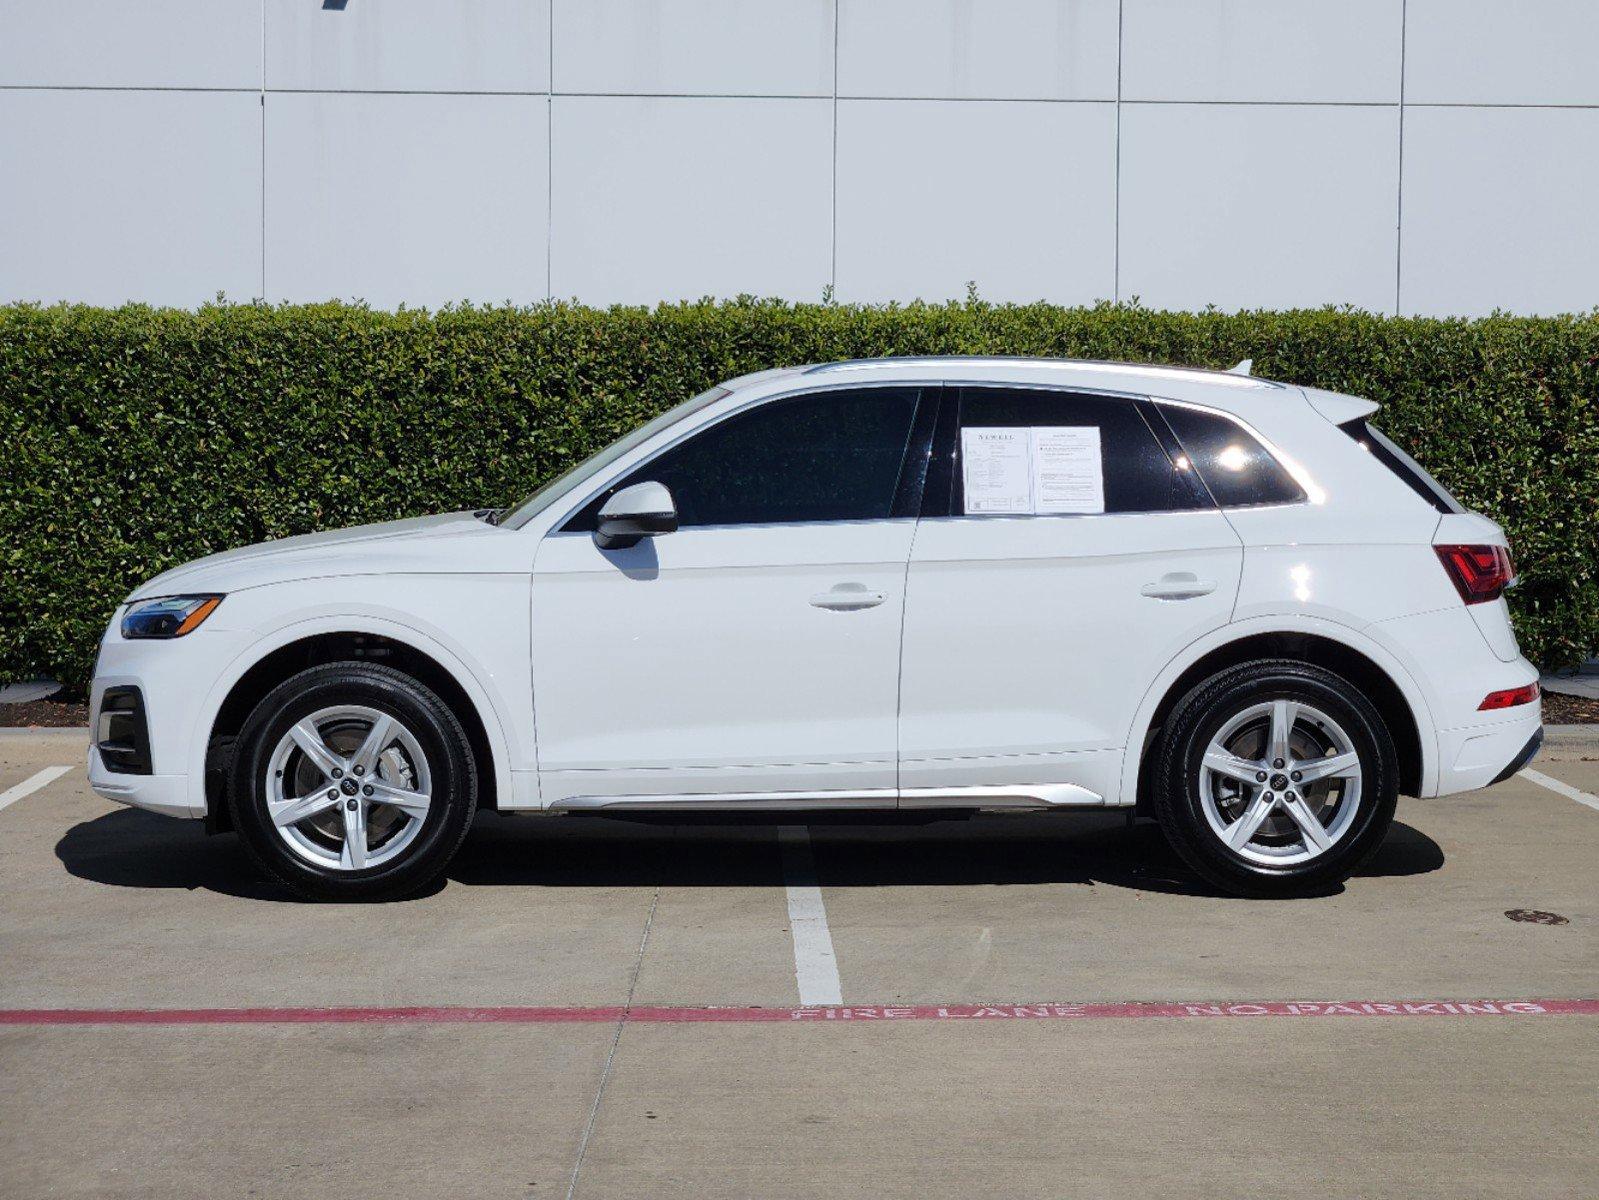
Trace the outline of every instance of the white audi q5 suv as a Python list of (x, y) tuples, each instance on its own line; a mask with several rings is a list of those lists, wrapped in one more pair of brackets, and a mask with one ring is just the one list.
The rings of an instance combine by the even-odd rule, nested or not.
[(414, 891), (445, 870), (478, 808), (538, 814), (713, 810), (728, 817), (780, 809), (801, 820), (838, 813), (1134, 808), (1155, 818), (1191, 867), (1218, 888), (1261, 897), (1324, 890), (1347, 877), (1384, 837), (1399, 793), (1430, 797), (1488, 786), (1528, 762), (1542, 739), (1536, 670), (1519, 654), (1502, 594), (1514, 579), (1502, 529), (1463, 507), (1370, 422), (1373, 402), (1231, 373), (1106, 363), (989, 358), (902, 358), (780, 369), (739, 378), (686, 401), (547, 484), (513, 510), (456, 513), (286, 539), (204, 558), (151, 579), (115, 613), (101, 647), (92, 693), (91, 785), (104, 797), (236, 831), (264, 871), (305, 896), (380, 899)]

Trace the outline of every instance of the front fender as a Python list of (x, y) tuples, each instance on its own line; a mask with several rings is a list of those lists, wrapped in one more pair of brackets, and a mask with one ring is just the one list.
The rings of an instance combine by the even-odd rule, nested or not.
[[(207, 746), (218, 715), (228, 695), (246, 673), (272, 653), (295, 642), (322, 634), (353, 633), (381, 636), (404, 644), (436, 661), (464, 690), (482, 722), (491, 752), (496, 789), (503, 808), (537, 807), (535, 754), (531, 737), (519, 738), (517, 715), (511, 698), (476, 654), (452, 637), (409, 614), (373, 605), (346, 605), (278, 619), (256, 629), (256, 635), (215, 680), (196, 715), (188, 769), (190, 809), (199, 814), (206, 810), (204, 774)], [(526, 684), (526, 668), (519, 675)]]

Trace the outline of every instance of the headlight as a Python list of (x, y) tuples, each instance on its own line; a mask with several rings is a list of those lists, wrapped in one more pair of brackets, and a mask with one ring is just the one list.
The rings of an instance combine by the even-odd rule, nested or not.
[(133, 602), (121, 620), (121, 636), (126, 639), (167, 639), (184, 636), (202, 624), (221, 602), (224, 596), (212, 594), (162, 597)]

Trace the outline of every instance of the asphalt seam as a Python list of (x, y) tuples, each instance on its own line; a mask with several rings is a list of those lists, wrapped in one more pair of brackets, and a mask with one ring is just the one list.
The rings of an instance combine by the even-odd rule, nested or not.
[(633, 1008), (633, 1001), (646, 949), (659, 901), (662, 886), (658, 883), (654, 890), (630, 980), (625, 1004), (619, 1016), (615, 1017), (616, 1026), (582, 1136), (566, 1194), (566, 1200), (573, 1200), (579, 1181), (580, 1174), (597, 1120), (598, 1114), (623, 1032)]

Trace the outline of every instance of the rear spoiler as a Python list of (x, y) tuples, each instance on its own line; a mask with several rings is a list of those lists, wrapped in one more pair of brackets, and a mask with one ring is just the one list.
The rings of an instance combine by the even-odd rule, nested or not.
[(1302, 393), (1316, 411), (1335, 425), (1342, 425), (1350, 421), (1367, 417), (1376, 412), (1380, 406), (1372, 401), (1304, 386)]

